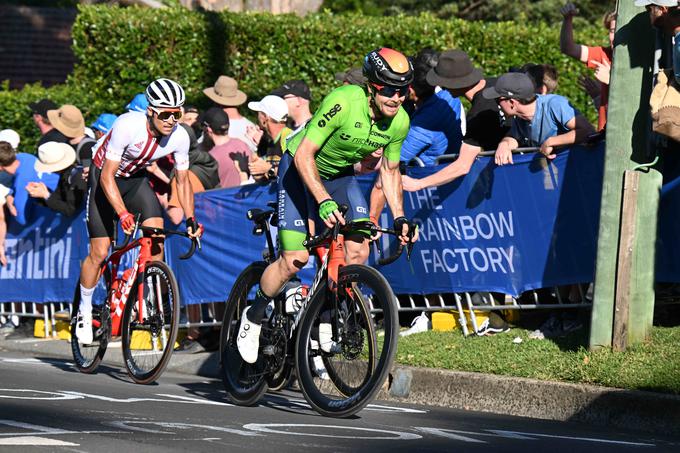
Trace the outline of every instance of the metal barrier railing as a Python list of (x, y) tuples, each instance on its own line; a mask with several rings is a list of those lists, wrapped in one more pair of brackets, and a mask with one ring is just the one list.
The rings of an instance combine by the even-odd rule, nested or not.
[[(466, 310), (474, 334), (480, 331), (474, 311), (528, 310), (543, 309), (591, 308), (592, 304), (587, 301), (581, 285), (577, 285), (581, 302), (576, 303), (563, 301), (559, 288), (552, 288), (558, 303), (541, 303), (537, 291), (528, 292), (531, 303), (522, 303), (517, 298), (506, 296), (503, 303), (499, 303), (487, 292), (469, 293), (471, 292), (422, 295), (418, 294), (402, 294), (397, 296), (398, 312), (418, 312), (456, 311), (464, 337), (471, 334), (466, 317)], [(44, 337), (57, 337), (57, 320), (66, 321), (70, 319), (71, 304), (65, 302), (40, 304), (39, 303), (0, 303), (0, 323), (11, 317), (44, 319)], [(190, 316), (187, 305), (180, 308), (180, 328), (221, 327), (221, 306), (224, 302), (191, 305), (199, 307), (198, 314), (194, 313)], [(370, 308), (373, 313), (380, 313), (372, 305), (371, 298), (369, 297)]]

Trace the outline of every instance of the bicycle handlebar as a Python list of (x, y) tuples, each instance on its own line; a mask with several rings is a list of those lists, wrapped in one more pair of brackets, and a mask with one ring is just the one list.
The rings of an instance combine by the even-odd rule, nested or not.
[(140, 216), (137, 215), (133, 232), (125, 235), (125, 240), (122, 245), (115, 245), (115, 240), (112, 248), (116, 251), (121, 250), (127, 247), (132, 237), (136, 235), (137, 231), (141, 231), (155, 235), (176, 235), (186, 237), (191, 239), (191, 245), (188, 251), (184, 254), (179, 256), (180, 259), (185, 260), (190, 258), (195, 252), (197, 247), (201, 250), (200, 238), (190, 236), (186, 231), (169, 230), (164, 228), (160, 228), (144, 226), (139, 224)]
[[(401, 235), (393, 229), (383, 228), (370, 221), (352, 221), (343, 225), (336, 223), (333, 228), (328, 228), (323, 232), (317, 236), (313, 236), (302, 242), (307, 249), (312, 249), (318, 247), (328, 240), (332, 235), (335, 239), (339, 233), (343, 233), (354, 232), (360, 230), (369, 230), (371, 237), (375, 236), (378, 232), (397, 236)], [(397, 260), (401, 255), (404, 249), (404, 244), (400, 243), (394, 253), (387, 257), (381, 258), (377, 261), (380, 266), (390, 264)], [(413, 246), (412, 242), (407, 245), (407, 258), (410, 259), (410, 254)], [(342, 205), (338, 208), (342, 214), (346, 213), (348, 209), (347, 205)]]

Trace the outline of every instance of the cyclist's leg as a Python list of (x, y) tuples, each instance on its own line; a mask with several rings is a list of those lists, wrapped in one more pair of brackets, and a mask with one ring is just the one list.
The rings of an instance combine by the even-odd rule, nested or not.
[(277, 189), (278, 197), (279, 236), (281, 247), (281, 252), (279, 258), (265, 269), (255, 296), (254, 303), (244, 311), (237, 339), (237, 347), (244, 361), (251, 363), (257, 362), (259, 345), (260, 325), (268, 304), (278, 295), (287, 281), (308, 262), (309, 255), (302, 243), (307, 236), (306, 220), (308, 216), (308, 197), (302, 181), (292, 161), (291, 155), (285, 152), (279, 164)]
[[(134, 177), (128, 179), (129, 184), (124, 187), (119, 186), (125, 204), (129, 211), (134, 214), (139, 214), (143, 225), (148, 227), (163, 228), (164, 224), (163, 219), (163, 212), (159, 201), (152, 189), (146, 176)], [(152, 236), (152, 260), (163, 260), (164, 245), (163, 242), (164, 236)]]
[(98, 280), (100, 267), (106, 258), (112, 241), (114, 223), (113, 211), (102, 189), (99, 185), (99, 179), (100, 171), (92, 166), (89, 176), (89, 186), (86, 217), (90, 243), (90, 252), (81, 265), (80, 286), (80, 297), (79, 311), (77, 315), (76, 334), (81, 343), (88, 344), (92, 342), (92, 297)]
[[(324, 184), (331, 197), (339, 204), (343, 204), (348, 205), (349, 209), (345, 217), (348, 221), (369, 221), (368, 206), (355, 175), (350, 175), (337, 178)], [(369, 235), (359, 232), (355, 234), (349, 235), (344, 238), (346, 264), (364, 264), (368, 258), (369, 252)]]

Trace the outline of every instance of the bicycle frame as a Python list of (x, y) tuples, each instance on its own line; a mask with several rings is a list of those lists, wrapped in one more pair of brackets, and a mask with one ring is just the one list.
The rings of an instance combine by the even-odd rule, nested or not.
[[(125, 306), (131, 288), (133, 284), (137, 284), (137, 296), (139, 323), (143, 322), (143, 276), (148, 262), (152, 260), (151, 250), (152, 242), (151, 238), (145, 237), (137, 239), (121, 248), (114, 251), (105, 261), (100, 268), (99, 275), (99, 279), (103, 275), (107, 267), (111, 265), (111, 285), (116, 280), (120, 280), (123, 285), (121, 289), (121, 298), (120, 302)], [(139, 247), (139, 254), (132, 268), (132, 272), (126, 281), (117, 278), (119, 265), (123, 255), (129, 251)], [(109, 299), (108, 303), (111, 309), (113, 300)]]

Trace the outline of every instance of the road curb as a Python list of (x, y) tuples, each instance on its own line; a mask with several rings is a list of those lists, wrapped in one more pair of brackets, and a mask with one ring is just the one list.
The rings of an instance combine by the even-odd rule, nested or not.
[[(589, 385), (527, 379), (486, 374), (402, 366), (398, 365), (393, 368), (388, 381), (378, 397), (382, 400), (526, 417), (560, 421), (569, 421), (641, 431), (661, 433), (668, 435), (680, 435), (680, 396), (650, 392), (625, 390)], [(167, 367), (167, 371), (183, 374), (219, 378), (218, 353), (174, 354)], [(70, 344), (64, 340), (10, 340), (0, 341), (0, 350), (27, 353), (37, 357), (54, 357), (71, 359)], [(113, 366), (122, 366), (122, 356), (119, 349), (109, 348), (103, 362)]]

